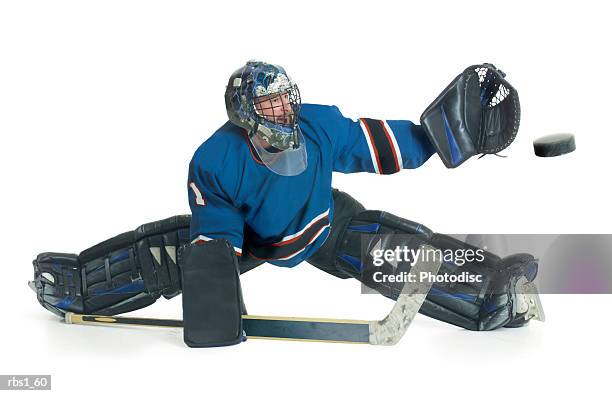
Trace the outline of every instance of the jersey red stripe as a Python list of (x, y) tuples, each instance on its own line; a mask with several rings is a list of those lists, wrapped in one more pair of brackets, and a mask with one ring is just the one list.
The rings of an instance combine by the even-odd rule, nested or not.
[(382, 127), (390, 147), (394, 158), (396, 167), (396, 171), (400, 172), (400, 167), (397, 153), (396, 152), (395, 147), (389, 134), (393, 132), (389, 132), (385, 126), (385, 123), (381, 120), (379, 120), (380, 123)]

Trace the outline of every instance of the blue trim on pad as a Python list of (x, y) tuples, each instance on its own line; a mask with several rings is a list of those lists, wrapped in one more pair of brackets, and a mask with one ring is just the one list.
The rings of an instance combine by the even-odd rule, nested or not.
[(441, 107), (441, 111), (444, 123), (445, 132), (449, 145), (452, 163), (455, 166), (462, 158), (458, 145), (448, 121), (448, 119), (444, 111), (443, 107)]
[(338, 257), (346, 262), (350, 265), (356, 270), (360, 273), (363, 271), (363, 264), (358, 258), (345, 254), (343, 254), (339, 256)]
[(380, 229), (381, 225), (377, 223), (374, 223), (370, 224), (361, 225), (349, 226), (348, 229), (350, 230), (360, 232), (376, 232)]
[(432, 295), (452, 298), (454, 299), (458, 299), (471, 302), (475, 302), (477, 297), (466, 294), (460, 293), (448, 293), (438, 289), (432, 287), (430, 290), (429, 294)]

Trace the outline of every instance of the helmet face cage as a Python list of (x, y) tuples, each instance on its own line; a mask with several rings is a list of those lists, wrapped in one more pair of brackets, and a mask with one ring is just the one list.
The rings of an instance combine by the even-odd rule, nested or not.
[(268, 143), (278, 149), (282, 150), (296, 147), (299, 143), (297, 136), (299, 129), (297, 124), (301, 103), (298, 86), (292, 83), (291, 87), (281, 92), (260, 97), (256, 97), (254, 102), (255, 117), (259, 126), (260, 137)]
[(293, 84), (291, 87), (284, 91), (278, 93), (263, 96), (255, 97), (254, 102), (257, 117), (259, 118), (260, 123), (271, 122), (277, 125), (292, 126), (296, 124), (300, 109), (301, 99), (297, 85)]

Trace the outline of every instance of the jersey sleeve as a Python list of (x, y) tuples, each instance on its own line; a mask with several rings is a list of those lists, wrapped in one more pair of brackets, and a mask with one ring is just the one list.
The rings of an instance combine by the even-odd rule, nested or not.
[(188, 189), (189, 204), (192, 214), (190, 229), (190, 236), (193, 243), (202, 243), (214, 239), (225, 239), (229, 240), (238, 256), (242, 254), (244, 219), (242, 213), (236, 206), (227, 187), (223, 185), (223, 180), (218, 177), (215, 172), (199, 161), (194, 157), (190, 164), (189, 170)]
[(345, 173), (364, 172), (383, 174), (390, 174), (398, 172), (403, 169), (412, 169), (421, 166), (435, 152), (422, 127), (406, 120), (382, 120), (367, 118), (361, 118), (355, 121), (343, 116), (337, 108), (332, 107), (331, 123), (335, 125), (333, 133), (334, 157), (334, 171)]

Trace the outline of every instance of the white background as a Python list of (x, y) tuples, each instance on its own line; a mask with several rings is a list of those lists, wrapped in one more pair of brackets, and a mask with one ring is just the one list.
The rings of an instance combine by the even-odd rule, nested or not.
[[(448, 171), (435, 156), (421, 168), (386, 177), (368, 174), (336, 175), (333, 184), (357, 197), (368, 208), (383, 209), (447, 233), (610, 233), (610, 98), (609, 13), (603, 1), (460, 2), (322, 1), (281, 2), (253, 1), (208, 2), (158, 1), (18, 1), (0, 2), (0, 166), (2, 178), (2, 229), (0, 374), (53, 374), (53, 389), (57, 394), (146, 392), (174, 394), (322, 394), (343, 392), (353, 394), (493, 394), (561, 392), (602, 393), (608, 384), (610, 296), (542, 296), (549, 320), (518, 329), (475, 334), (419, 316), (400, 344), (391, 348), (337, 344), (252, 341), (230, 348), (190, 349), (183, 345), (181, 332), (155, 329), (138, 330), (64, 325), (40, 306), (25, 284), (32, 276), (31, 260), (42, 251), (78, 252), (98, 242), (146, 222), (188, 212), (186, 181), (188, 161), (198, 145), (226, 120), (223, 94), (228, 74), (253, 57), (283, 65), (300, 86), (304, 102), (338, 105), (346, 116), (415, 120), (452, 78), (469, 65), (487, 61), (500, 67), (519, 91), (523, 113), (520, 132), (505, 159), (489, 156)], [(379, 296), (361, 295), (356, 281), (340, 281), (304, 264), (290, 270), (267, 266), (244, 275), (242, 282), (249, 313), (259, 314), (374, 319), (385, 315), (392, 303)], [(551, 160), (534, 157), (531, 144), (534, 137), (557, 132), (576, 133), (577, 152)], [(136, 316), (181, 317), (179, 297), (136, 312)]]

